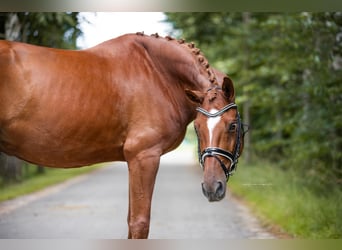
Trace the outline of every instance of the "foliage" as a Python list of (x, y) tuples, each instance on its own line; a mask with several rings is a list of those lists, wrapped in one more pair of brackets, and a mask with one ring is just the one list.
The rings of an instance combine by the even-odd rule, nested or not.
[(44, 175), (38, 175), (33, 173), (29, 170), (25, 170), (26, 172), (26, 178), (19, 183), (15, 183), (9, 184), (2, 186), (0, 181), (0, 186), (1, 190), (0, 195), (0, 202), (6, 200), (15, 198), (18, 196), (24, 195), (41, 190), (47, 187), (64, 181), (74, 177), (82, 174), (86, 174), (99, 168), (103, 165), (99, 164), (97, 165), (82, 168), (62, 169), (53, 169), (49, 168), (45, 171)]
[(76, 49), (76, 40), (82, 33), (78, 25), (79, 21), (78, 12), (70, 12), (66, 13), (62, 12), (21, 12), (17, 13), (8, 13), (11, 14), (16, 14), (21, 28), (20, 33), (16, 39), (17, 40), (33, 44), (51, 47), (70, 49)]
[[(305, 182), (302, 177), (292, 170), (284, 172), (272, 164), (261, 162), (251, 165), (242, 163), (239, 167), (238, 172), (229, 180), (229, 186), (235, 195), (244, 197), (252, 211), (261, 219), (265, 226), (278, 233), (285, 232), (293, 237), (305, 239), (320, 239), (333, 238), (338, 239), (342, 237), (342, 191), (337, 188), (332, 189), (325, 193), (318, 194), (309, 186)], [(279, 232), (279, 227), (283, 230)]]
[(252, 129), (250, 134), (251, 148), (254, 155), (281, 163), (284, 169), (294, 169), (300, 174), (305, 174), (307, 180), (328, 186), (341, 185), (342, 181), (342, 30), (342, 13), (293, 13), (289, 14), (279, 13), (167, 13), (168, 21), (172, 23), (176, 30), (175, 35), (179, 34), (189, 40), (195, 41), (215, 67), (229, 74), (234, 80), (237, 93), (237, 102), (242, 108), (242, 113), (248, 114)]

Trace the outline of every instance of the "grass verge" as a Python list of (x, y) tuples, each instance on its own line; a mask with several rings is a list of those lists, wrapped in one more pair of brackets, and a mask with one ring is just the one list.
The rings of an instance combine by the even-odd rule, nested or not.
[(327, 190), (324, 192), (317, 192), (309, 185), (303, 181), (304, 177), (289, 171), (284, 171), (270, 164), (257, 163), (256, 165), (247, 165), (242, 163), (237, 172), (230, 180), (228, 185), (234, 194), (240, 198), (250, 206), (255, 215), (257, 215), (266, 226), (276, 225), (283, 229), (286, 233), (296, 238), (315, 239), (342, 238), (342, 191), (337, 188), (333, 190)]
[(65, 169), (60, 169), (46, 168), (45, 173), (43, 174), (34, 176), (19, 183), (13, 184), (6, 186), (0, 187), (0, 202), (3, 201), (15, 198), (22, 195), (28, 194), (33, 192), (38, 191), (44, 188), (64, 181), (73, 177), (93, 171), (101, 166), (100, 164), (93, 166), (79, 168)]

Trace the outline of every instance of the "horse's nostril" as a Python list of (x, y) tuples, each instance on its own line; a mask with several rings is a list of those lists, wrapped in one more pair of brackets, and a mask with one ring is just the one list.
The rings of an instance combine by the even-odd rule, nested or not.
[(217, 181), (217, 185), (215, 194), (218, 201), (219, 200), (220, 200), (224, 198), (225, 197), (226, 189), (225, 191), (226, 185), (221, 181)]
[(217, 181), (216, 195), (217, 194), (222, 194), (223, 190), (224, 192), (223, 187), (224, 186), (223, 183), (221, 181)]

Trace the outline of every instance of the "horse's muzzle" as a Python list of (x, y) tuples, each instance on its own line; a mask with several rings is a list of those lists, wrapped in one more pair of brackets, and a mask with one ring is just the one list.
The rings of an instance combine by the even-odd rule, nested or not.
[(225, 196), (226, 190), (226, 183), (224, 183), (221, 181), (217, 181), (213, 183), (213, 184), (209, 186), (204, 183), (202, 183), (202, 191), (205, 196), (208, 200), (209, 202), (218, 201), (222, 200)]

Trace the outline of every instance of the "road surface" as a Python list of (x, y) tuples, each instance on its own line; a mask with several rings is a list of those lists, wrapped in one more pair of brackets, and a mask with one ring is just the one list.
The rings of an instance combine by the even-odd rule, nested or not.
[[(123, 239), (127, 237), (128, 179), (126, 163), (112, 163), (88, 175), (78, 177), (40, 192), (0, 204), (0, 238), (31, 238), (40, 239), (44, 238), (93, 239)], [(202, 171), (195, 161), (191, 149), (182, 146), (183, 150), (177, 150), (163, 157), (157, 178), (153, 200), (150, 233), (149, 237), (153, 239), (221, 239), (273, 238), (275, 237), (260, 227), (259, 223), (250, 213), (247, 208), (238, 202), (228, 193), (226, 198), (221, 202), (209, 203), (201, 191), (201, 185)]]

